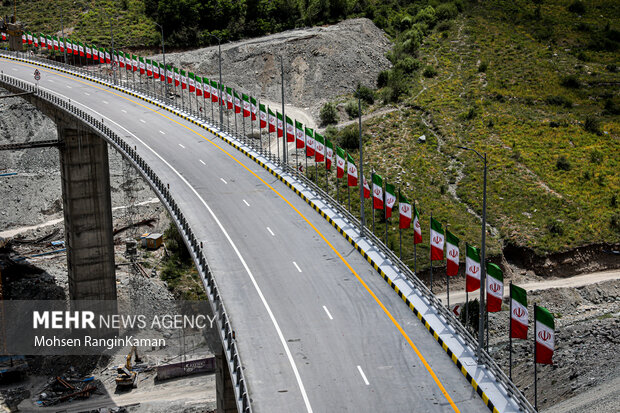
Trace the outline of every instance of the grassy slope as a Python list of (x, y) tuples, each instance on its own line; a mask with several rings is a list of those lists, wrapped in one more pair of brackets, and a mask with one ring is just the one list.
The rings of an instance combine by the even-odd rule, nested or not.
[[(411, 184), (407, 194), (419, 201), (423, 214), (423, 234), (427, 237), (429, 211), (446, 223), (464, 240), (479, 244), (480, 222), (446, 190), (455, 183), (458, 197), (477, 212), (481, 211), (481, 164), (473, 153), (456, 149), (455, 145), (466, 145), (489, 155), (488, 219), (503, 241), (531, 247), (539, 253), (552, 252), (594, 242), (620, 242), (620, 229), (611, 225), (612, 216), (620, 213), (620, 207), (612, 207), (612, 195), (620, 196), (620, 118), (603, 111), (604, 100), (611, 97), (617, 104), (620, 75), (606, 70), (605, 65), (618, 61), (618, 53), (585, 51), (591, 61), (584, 63), (575, 58), (584, 35), (575, 28), (578, 20), (600, 28), (609, 20), (612, 27), (618, 27), (620, 19), (619, 7), (612, 1), (598, 1), (599, 9), (591, 7), (581, 20), (567, 10), (568, 1), (546, 1), (541, 7), (541, 20), (526, 17), (535, 13), (535, 6), (531, 2), (495, 0), (471, 6), (465, 15), (452, 22), (452, 27), (444, 34), (436, 32), (427, 37), (420, 53), (420, 59), (438, 70), (438, 75), (431, 79), (415, 74), (408, 97), (402, 98), (399, 111), (368, 123), (370, 140), (365, 151), (372, 165), (384, 175)], [(424, 124), (420, 111), (414, 109), (414, 105), (423, 107), (441, 131), (439, 142)], [(584, 131), (583, 122), (588, 114), (600, 119), (602, 135)], [(574, 105), (571, 109), (548, 104), (545, 97), (557, 95), (571, 99)], [(584, 86), (572, 90), (560, 85), (561, 79), (568, 74), (574, 74)], [(531, 34), (553, 23), (552, 38), (540, 41)], [(563, 154), (572, 165), (569, 171), (558, 170), (556, 160)], [(499, 253), (500, 238), (491, 236), (491, 253)], [(594, 150), (603, 154), (601, 164), (590, 161)], [(425, 144), (414, 143), (421, 133), (431, 139)], [(478, 72), (479, 61), (489, 62), (486, 72)]]
[[(72, 40), (93, 43), (103, 46), (108, 46), (110, 41), (110, 15), (113, 26), (115, 47), (140, 47), (157, 45), (160, 40), (159, 31), (153, 21), (144, 14), (144, 3), (138, 0), (56, 0), (52, 2), (44, 0), (18, 1), (17, 19), (27, 24), (25, 29), (37, 33), (42, 32), (48, 34), (61, 33), (61, 7), (63, 9), (65, 33), (71, 35)], [(2, 16), (13, 15), (12, 0), (10, 5), (0, 5), (0, 12)]]

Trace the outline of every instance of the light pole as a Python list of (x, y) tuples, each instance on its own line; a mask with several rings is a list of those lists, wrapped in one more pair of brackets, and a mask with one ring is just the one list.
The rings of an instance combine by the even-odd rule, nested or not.
[(111, 51), (112, 57), (111, 55), (113, 78), (113, 82), (116, 86), (116, 72), (118, 69), (118, 65), (117, 61), (114, 60), (114, 47), (113, 32), (112, 17), (103, 9), (102, 8), (103, 13), (108, 17), (110, 25), (111, 45)]
[[(363, 155), (362, 128), (362, 119), (361, 102), (361, 98), (358, 97), (358, 105), (359, 127), (359, 136), (360, 166), (359, 170), (360, 172), (359, 182), (360, 186), (360, 201), (361, 205), (360, 212), (360, 235), (363, 239), (364, 235), (365, 219), (365, 205), (363, 190), (364, 192)], [(387, 229), (387, 222), (386, 227)]]
[(221, 40), (219, 37), (209, 33), (209, 37), (210, 36), (218, 40), (218, 44), (219, 66), (219, 85), (218, 89), (219, 99), (220, 124), (220, 130), (223, 126), (223, 124), (222, 97), (223, 86), (222, 81), (222, 65), (221, 44)]
[(485, 255), (486, 245), (486, 203), (487, 169), (487, 160), (486, 153), (481, 154), (474, 149), (461, 146), (457, 146), (457, 148), (474, 152), (484, 163), (483, 194), (482, 228), (481, 233), (481, 266), (480, 289), (479, 321), (478, 336), (478, 347), (477, 352), (478, 362), (481, 363), (481, 356), (484, 343), (484, 330), (485, 308), (486, 271)]
[(165, 60), (165, 53), (164, 36), (163, 27), (156, 22), (153, 22), (160, 28), (161, 32), (162, 51), (164, 70), (164, 94), (165, 92), (164, 100), (165, 102), (167, 95), (168, 97), (168, 84), (167, 80), (168, 72)]
[(64, 56), (64, 60), (65, 66), (67, 63), (67, 59), (66, 44), (66, 40), (64, 37), (64, 21), (63, 14), (63, 10), (62, 6), (60, 12), (61, 16), (61, 33), (63, 45)]

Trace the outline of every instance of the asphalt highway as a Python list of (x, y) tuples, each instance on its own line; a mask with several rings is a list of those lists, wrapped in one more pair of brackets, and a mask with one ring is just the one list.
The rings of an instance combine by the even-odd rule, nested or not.
[[(209, 263), (215, 276), (234, 329), (254, 410), (258, 412), (455, 412), (482, 412), (488, 409), (446, 354), (405, 304), (350, 244), (300, 198), (258, 165), (219, 139), (194, 125), (141, 100), (86, 80), (39, 67), (41, 78), (39, 87), (71, 99), (73, 103), (97, 116), (134, 146), (170, 188), (198, 238), (204, 243)], [(35, 66), (0, 58), (0, 71), (32, 83)]]

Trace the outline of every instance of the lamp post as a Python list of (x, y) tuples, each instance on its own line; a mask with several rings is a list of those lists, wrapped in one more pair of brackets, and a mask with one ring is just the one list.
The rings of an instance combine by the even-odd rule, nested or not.
[[(364, 188), (363, 157), (362, 120), (361, 99), (362, 98), (358, 97), (358, 105), (359, 139), (359, 146), (360, 156), (359, 154), (360, 162), (359, 176), (360, 192), (360, 230), (360, 235), (363, 239), (364, 235), (365, 219), (365, 210), (364, 193), (363, 195)], [(387, 230), (387, 221), (386, 223), (386, 232)]]
[[(103, 9), (102, 8), (103, 13), (108, 17), (110, 25), (111, 46), (112, 62), (113, 82), (116, 86), (116, 72), (118, 69), (118, 65), (117, 61), (114, 60), (114, 45), (113, 32), (112, 17)], [(66, 51), (66, 46), (65, 49)]]
[(457, 148), (474, 152), (484, 163), (483, 186), (483, 205), (482, 218), (481, 241), (481, 266), (480, 289), (479, 321), (478, 336), (478, 344), (477, 353), (478, 361), (480, 364), (484, 340), (484, 328), (485, 306), (486, 274), (485, 252), (486, 248), (486, 198), (487, 176), (487, 158), (486, 153), (481, 154), (474, 149), (461, 146), (457, 146)]
[(160, 28), (161, 33), (162, 51), (163, 60), (164, 72), (164, 91), (165, 95), (164, 97), (164, 101), (166, 101), (166, 97), (168, 96), (168, 84), (167, 80), (168, 72), (165, 60), (165, 53), (164, 36), (163, 27), (156, 22), (153, 23)]
[(64, 56), (64, 60), (65, 66), (67, 63), (67, 59), (66, 44), (66, 40), (64, 36), (64, 24), (63, 9), (62, 6), (60, 10), (61, 18), (61, 33), (63, 45)]
[(218, 40), (218, 44), (219, 66), (219, 92), (218, 90), (219, 97), (219, 101), (220, 123), (220, 128), (224, 127), (223, 126), (223, 122), (222, 99), (222, 93), (223, 89), (222, 78), (222, 69), (221, 40), (219, 37), (209, 33), (209, 37), (210, 36)]

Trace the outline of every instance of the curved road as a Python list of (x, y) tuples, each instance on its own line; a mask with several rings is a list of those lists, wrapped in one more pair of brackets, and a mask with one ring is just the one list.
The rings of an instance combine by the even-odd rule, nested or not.
[[(205, 243), (208, 259), (234, 328), (255, 412), (398, 412), (409, 411), (432, 412), (484, 412), (487, 408), (446, 354), (404, 303), (342, 236), (293, 192), (258, 165), (204, 130), (165, 111), (130, 96), (82, 79), (39, 67), (42, 77), (39, 87), (66, 97), (100, 118), (133, 145), (170, 188), (198, 238)], [(0, 70), (30, 83), (35, 66), (0, 58)]]

